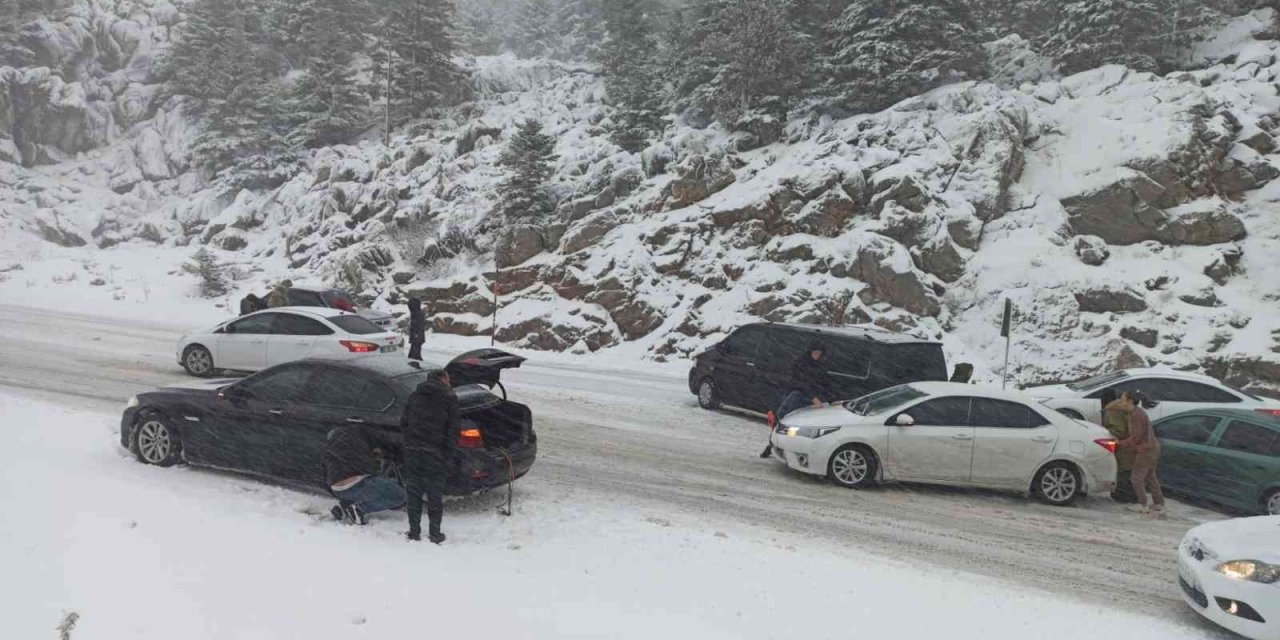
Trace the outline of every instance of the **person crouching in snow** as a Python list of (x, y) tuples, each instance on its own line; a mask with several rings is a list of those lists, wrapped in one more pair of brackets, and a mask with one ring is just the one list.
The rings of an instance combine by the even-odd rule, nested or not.
[[(1137, 504), (1128, 507), (1131, 511), (1162, 518), (1165, 513), (1165, 502), (1156, 469), (1161, 450), (1160, 442), (1155, 435), (1148, 415), (1144, 408), (1153, 408), (1156, 404), (1140, 391), (1126, 391), (1121, 397), (1134, 405), (1129, 418), (1129, 436), (1119, 443), (1121, 447), (1130, 447), (1134, 452), (1131, 474), (1131, 481)], [(1147, 492), (1151, 492), (1152, 504), (1147, 506)]]
[(324, 459), (326, 481), (333, 495), (341, 502), (330, 510), (334, 517), (348, 524), (367, 525), (367, 515), (381, 511), (396, 509), (406, 504), (406, 494), (397, 481), (381, 475), (380, 452), (387, 452), (386, 443), (376, 436), (357, 426), (345, 426), (331, 430), (327, 437)]
[[(794, 361), (791, 368), (791, 380), (792, 388), (770, 421), (771, 429), (775, 420), (780, 420), (790, 412), (807, 405), (819, 406), (830, 400), (831, 388), (827, 367), (824, 361), (826, 348), (822, 343), (812, 343), (807, 351)], [(768, 458), (772, 453), (771, 441), (759, 457)]]

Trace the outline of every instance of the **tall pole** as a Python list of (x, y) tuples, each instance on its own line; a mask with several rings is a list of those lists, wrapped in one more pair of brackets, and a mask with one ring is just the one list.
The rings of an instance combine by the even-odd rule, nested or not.
[(1006, 389), (1009, 375), (1009, 359), (1011, 343), (1011, 330), (1013, 307), (1011, 299), (1006, 298), (1003, 312), (1002, 321), (1001, 335), (1006, 338), (1006, 345), (1004, 361), (1004, 365), (1002, 371), (1002, 389)]
[(384, 97), (384, 147), (389, 148), (390, 144), (391, 122), (390, 114), (391, 98), (391, 57), (389, 45), (389, 38), (384, 30), (384, 55), (386, 59), (386, 79)]
[(499, 305), (499, 281), (500, 269), (497, 257), (497, 252), (495, 252), (495, 270), (492, 288), (493, 296), (493, 309), (491, 331), (491, 347), (496, 345), (497, 316)]

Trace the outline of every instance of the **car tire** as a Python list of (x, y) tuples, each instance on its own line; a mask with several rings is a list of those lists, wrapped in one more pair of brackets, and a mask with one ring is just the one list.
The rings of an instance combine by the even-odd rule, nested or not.
[(165, 418), (157, 414), (150, 413), (142, 415), (136, 420), (130, 440), (130, 448), (139, 462), (164, 467), (172, 466), (181, 459), (181, 438)]
[(1070, 418), (1077, 420), (1084, 421), (1085, 417), (1078, 411), (1074, 409), (1066, 408), (1056, 410), (1061, 414)]
[(1083, 479), (1077, 468), (1072, 464), (1062, 461), (1056, 461), (1046, 465), (1037, 472), (1032, 482), (1032, 492), (1039, 499), (1047, 504), (1055, 506), (1069, 506), (1083, 494)]
[(200, 377), (211, 377), (216, 371), (211, 353), (204, 347), (200, 345), (191, 345), (184, 350), (182, 360), (182, 365), (189, 375)]
[(721, 403), (718, 390), (712, 378), (706, 376), (699, 384), (697, 397), (700, 407), (706, 410), (716, 410), (721, 407)]
[(870, 449), (862, 445), (845, 445), (836, 450), (828, 461), (827, 470), (827, 476), (835, 484), (848, 488), (865, 488), (874, 484), (878, 471), (878, 463), (875, 456)]
[(1274, 489), (1267, 493), (1262, 500), (1263, 515), (1280, 516), (1280, 489)]

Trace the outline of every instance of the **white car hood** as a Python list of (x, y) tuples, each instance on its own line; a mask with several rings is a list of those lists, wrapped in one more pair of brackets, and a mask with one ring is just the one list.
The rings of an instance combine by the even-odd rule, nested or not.
[(1273, 564), (1280, 564), (1280, 516), (1261, 516), (1263, 517), (1240, 518), (1210, 523), (1192, 529), (1186, 536), (1190, 539), (1198, 539), (1204, 547), (1215, 555), (1217, 560), (1223, 562), (1235, 560), (1257, 560)]
[(781, 421), (783, 425), (790, 427), (822, 427), (847, 425), (851, 423), (868, 421), (868, 416), (859, 416), (847, 410), (840, 403), (818, 407), (806, 407), (795, 410), (787, 414)]

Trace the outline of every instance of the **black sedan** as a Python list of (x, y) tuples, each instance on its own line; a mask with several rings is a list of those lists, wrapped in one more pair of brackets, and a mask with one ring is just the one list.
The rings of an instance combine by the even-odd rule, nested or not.
[[(409, 395), (438, 367), (413, 363), (395, 355), (354, 361), (305, 360), (277, 365), (240, 380), (216, 380), (172, 386), (144, 393), (131, 400), (121, 420), (120, 442), (142, 462), (166, 467), (179, 462), (251, 473), (320, 487), (324, 486), (323, 455), (327, 433), (335, 427), (355, 424), (379, 432), (387, 442), (401, 442), (399, 422)], [(508, 400), (500, 381), (500, 370), (518, 367), (525, 359), (496, 350), (486, 349), (462, 355), (446, 366), (460, 401), (462, 421), (457, 462), (449, 482), (448, 494), (462, 495), (504, 484), (527, 473), (535, 460), (537, 447), (530, 408)], [(400, 450), (385, 452), (393, 461), (402, 459)]]

